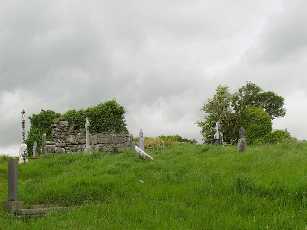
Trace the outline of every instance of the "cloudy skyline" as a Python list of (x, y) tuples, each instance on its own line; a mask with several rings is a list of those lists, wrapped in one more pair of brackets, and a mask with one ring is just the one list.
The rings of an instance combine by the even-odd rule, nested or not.
[(0, 152), (16, 152), (21, 138), (20, 123), (20, 111), (24, 108), (30, 114), (39, 112), (41, 108), (63, 112), (69, 109), (87, 107), (115, 97), (127, 110), (126, 117), (129, 131), (135, 135), (141, 127), (146, 135), (179, 134), (186, 137), (200, 138), (200, 130), (195, 123), (200, 119), (200, 108), (214, 92), (215, 88), (220, 84), (228, 85), (233, 91), (247, 81), (253, 81), (265, 90), (271, 90), (286, 98), (287, 117), (274, 121), (274, 128), (288, 129), (294, 136), (307, 140), (307, 123), (305, 119), (307, 112), (307, 28), (305, 24), (307, 20), (307, 2), (303, 0), (284, 1), (280, 0), (261, 0), (257, 1), (241, 0), (233, 1), (219, 0), (215, 1), (161, 0), (152, 1), (136, 0), (93, 1), (63, 0), (45, 1), (31, 0), (27, 1), (3, 0), (0, 9)]

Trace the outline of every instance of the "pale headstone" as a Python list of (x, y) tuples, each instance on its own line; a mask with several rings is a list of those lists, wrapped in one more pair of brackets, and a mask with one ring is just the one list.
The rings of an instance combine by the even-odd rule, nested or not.
[(27, 145), (24, 143), (22, 143), (19, 150), (19, 161), (20, 165), (22, 163), (27, 163), (28, 161), (26, 153), (27, 153)]
[(244, 128), (242, 126), (239, 131), (239, 136), (238, 147), (238, 151), (240, 152), (244, 152), (246, 149), (247, 144), (246, 137), (246, 133)]
[(223, 144), (223, 133), (221, 131), (221, 125), (219, 121), (217, 122), (216, 123), (215, 127), (214, 142), (216, 144)]
[(88, 118), (86, 118), (85, 126), (86, 134), (86, 149), (84, 150), (89, 151), (90, 151), (91, 148), (90, 143), (90, 130), (89, 132), (90, 123)]
[(144, 139), (144, 134), (142, 129), (140, 129), (139, 136), (139, 148), (144, 151), (145, 150)]
[(33, 157), (36, 157), (37, 155), (37, 142), (35, 141), (33, 145)]

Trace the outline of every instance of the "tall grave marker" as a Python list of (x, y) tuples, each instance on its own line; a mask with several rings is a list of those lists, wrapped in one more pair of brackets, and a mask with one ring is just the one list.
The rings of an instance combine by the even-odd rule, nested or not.
[(21, 120), (22, 128), (22, 143), (20, 147), (19, 156), (20, 157), (19, 162), (22, 163), (26, 163), (28, 161), (27, 156), (27, 150), (26, 139), (25, 135), (26, 137), (25, 124), (25, 114), (26, 114), (25, 110), (22, 110), (21, 114), (22, 116), (22, 122)]
[(85, 150), (88, 151), (90, 151), (91, 148), (90, 143), (90, 130), (89, 132), (90, 123), (88, 118), (86, 118), (85, 126), (86, 134), (86, 146)]
[(18, 166), (18, 161), (16, 158), (12, 158), (8, 160), (8, 200), (6, 204), (7, 209), (13, 212), (18, 209), (22, 207), (23, 203), (19, 201), (18, 202), (17, 195), (18, 175), (17, 164)]
[(223, 144), (223, 133), (221, 131), (221, 124), (218, 120), (218, 123), (217, 121), (215, 126), (214, 130), (215, 128), (214, 140), (215, 144), (219, 144), (219, 145)]

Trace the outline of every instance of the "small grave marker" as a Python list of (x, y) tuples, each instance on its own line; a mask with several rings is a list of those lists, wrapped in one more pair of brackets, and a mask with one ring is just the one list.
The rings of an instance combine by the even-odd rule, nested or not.
[(22, 122), (21, 120), (22, 128), (22, 143), (20, 147), (20, 163), (26, 163), (28, 161), (27, 156), (27, 150), (26, 139), (25, 135), (26, 137), (25, 124), (25, 114), (26, 114), (25, 110), (22, 110), (21, 114), (22, 116)]
[(88, 118), (86, 118), (85, 126), (86, 134), (86, 146), (85, 150), (88, 151), (90, 151), (91, 148), (90, 143), (90, 130), (89, 132), (90, 123)]

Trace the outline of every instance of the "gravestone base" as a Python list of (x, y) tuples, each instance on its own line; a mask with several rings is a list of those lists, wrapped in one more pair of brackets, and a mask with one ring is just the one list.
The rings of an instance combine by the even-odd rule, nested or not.
[(19, 209), (14, 212), (14, 213), (17, 217), (26, 218), (33, 218), (42, 217), (48, 214), (48, 213), (60, 211), (68, 209), (69, 208), (63, 207), (35, 207), (37, 208), (23, 209)]
[(238, 146), (237, 147), (239, 152), (245, 152), (247, 145), (246, 138), (240, 138), (238, 142)]
[(18, 210), (23, 208), (23, 204), (25, 204), (21, 201), (8, 201), (5, 203), (5, 207), (10, 213), (14, 213)]

